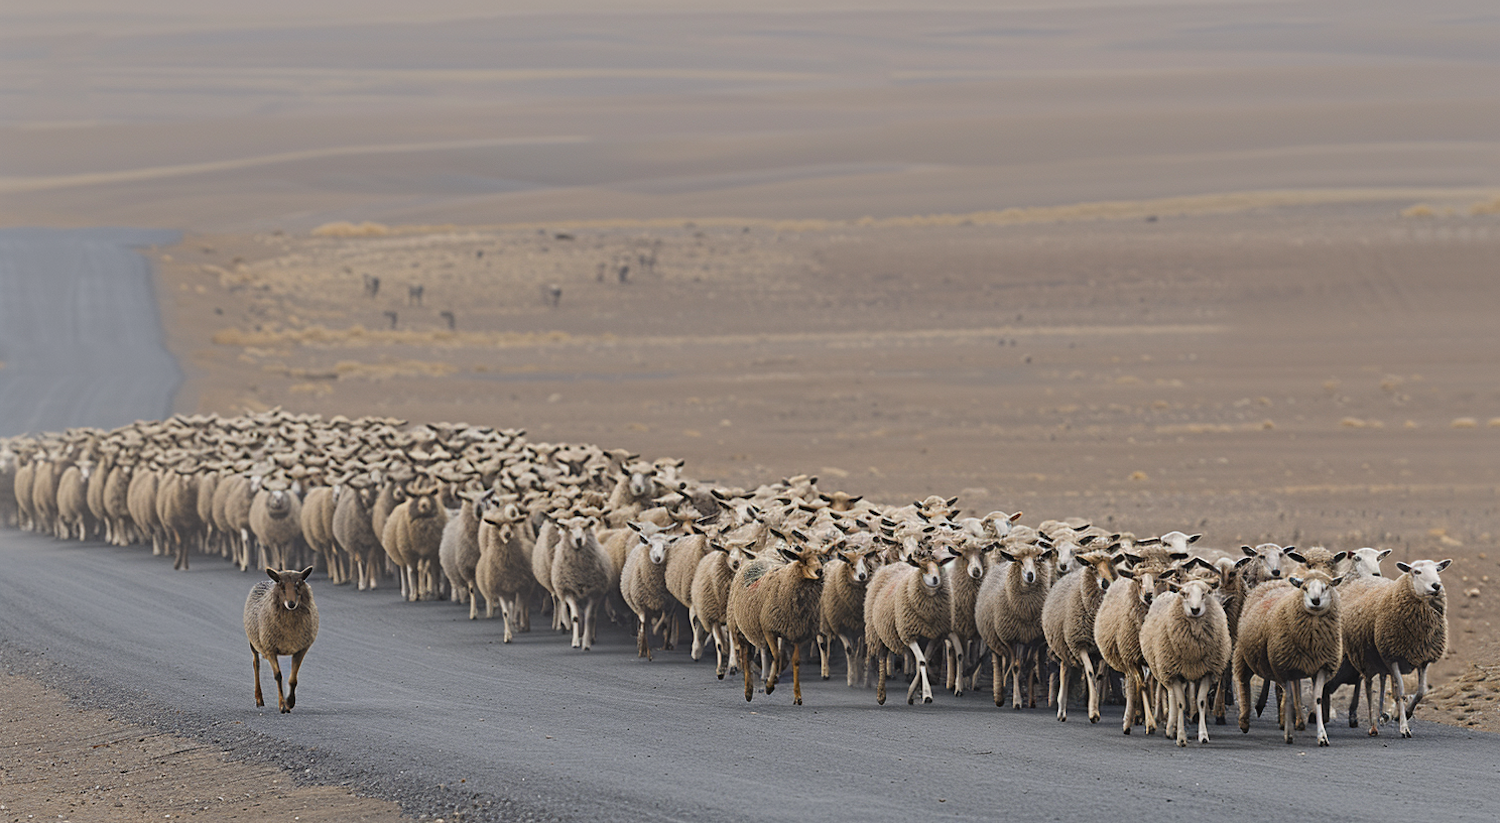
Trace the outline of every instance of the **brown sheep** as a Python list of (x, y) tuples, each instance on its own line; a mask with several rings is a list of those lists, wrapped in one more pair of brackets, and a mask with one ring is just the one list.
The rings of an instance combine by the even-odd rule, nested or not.
[(777, 558), (759, 558), (741, 565), (731, 586), (727, 603), (729, 632), (737, 647), (744, 676), (746, 701), (753, 700), (754, 686), (749, 655), (752, 647), (760, 652), (766, 695), (773, 693), (782, 665), (780, 650), (783, 644), (790, 646), (794, 704), (802, 705), (800, 681), (800, 647), (816, 636), (820, 621), (819, 603), (823, 587), (823, 554), (805, 543), (806, 537), (794, 531), (790, 538), (802, 545), (795, 549), (788, 545), (787, 536), (779, 536), (774, 552)]
[[(1342, 653), (1342, 631), (1338, 579), (1314, 570), (1304, 578), (1296, 577), (1260, 585), (1250, 593), (1242, 613), (1238, 637), (1232, 656), (1241, 732), (1249, 732), (1250, 678), (1252, 674), (1281, 686), (1287, 696), (1296, 695), (1301, 679), (1313, 677), (1319, 746), (1329, 746), (1322, 710), (1324, 682), (1338, 669)], [(1292, 743), (1297, 720), (1294, 700), (1286, 699), (1281, 712), (1285, 742)]]
[[(282, 713), (289, 713), (295, 706), (295, 694), (300, 666), (318, 631), (318, 614), (311, 589), (305, 581), (314, 569), (309, 567), (300, 571), (265, 569), (270, 580), (258, 582), (247, 597), (243, 618), (244, 628), (252, 651), (256, 705), (264, 707), (260, 679), (260, 660), (263, 655), (269, 660), (277, 686), (279, 707)], [(285, 693), (278, 656), (292, 656), (292, 666)]]

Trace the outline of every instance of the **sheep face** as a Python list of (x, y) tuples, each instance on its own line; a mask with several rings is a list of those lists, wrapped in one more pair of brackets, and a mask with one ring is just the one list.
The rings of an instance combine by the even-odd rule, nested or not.
[(660, 565), (665, 562), (667, 555), (667, 544), (669, 539), (667, 535), (658, 533), (642, 539), (649, 545), (648, 553), (648, 557), (653, 564)]
[(801, 577), (808, 580), (817, 580), (823, 576), (823, 568), (824, 556), (819, 552), (808, 549), (798, 552), (783, 546), (778, 549), (779, 555), (790, 565), (797, 566)]
[(1253, 549), (1247, 546), (1241, 547), (1247, 556), (1258, 558), (1269, 578), (1274, 579), (1281, 579), (1285, 573), (1285, 553), (1295, 548), (1290, 546), (1284, 548), (1273, 543), (1259, 544)]
[(1379, 563), (1392, 552), (1388, 549), (1381, 551), (1369, 547), (1365, 547), (1356, 550), (1351, 554), (1352, 562), (1350, 573), (1357, 576), (1374, 577), (1383, 577)]
[(1193, 579), (1177, 588), (1180, 596), (1179, 600), (1185, 616), (1191, 619), (1200, 618), (1206, 614), (1207, 600), (1211, 597), (1215, 587), (1211, 582), (1199, 579)]
[(654, 495), (655, 484), (653, 474), (648, 471), (633, 471), (630, 476), (628, 488), (633, 497), (642, 498)]
[(312, 572), (314, 567), (309, 567), (300, 571), (288, 570), (278, 571), (270, 568), (266, 569), (267, 576), (275, 583), (274, 589), (276, 601), (279, 606), (287, 611), (295, 611), (302, 607), (307, 595), (308, 589), (305, 582)]
[(955, 559), (954, 555), (946, 554), (940, 557), (932, 555), (913, 555), (908, 557), (906, 562), (920, 570), (922, 584), (929, 593), (936, 592), (942, 585), (942, 579), (941, 566), (951, 563)]
[(269, 491), (266, 501), (267, 514), (276, 519), (282, 519), (289, 515), (291, 507), (290, 493), (284, 490)]
[(978, 581), (982, 580), (986, 570), (986, 566), (984, 560), (985, 550), (973, 550), (964, 553), (965, 565), (965, 570), (971, 579)]
[(1078, 546), (1070, 541), (1063, 541), (1055, 547), (1056, 555), (1056, 569), (1058, 576), (1066, 575), (1078, 566), (1077, 553)]
[(1304, 608), (1309, 614), (1319, 615), (1324, 613), (1333, 607), (1335, 600), (1333, 589), (1343, 578), (1336, 578), (1330, 579), (1321, 573), (1315, 572), (1306, 579), (1295, 577), (1288, 578), (1293, 585), (1302, 590)]
[(1396, 563), (1398, 569), (1407, 575), (1414, 594), (1419, 598), (1428, 597), (1436, 597), (1442, 594), (1443, 588), (1439, 575), (1451, 562), (1451, 558), (1438, 562), (1427, 560), (1421, 560), (1408, 564), (1401, 562)]

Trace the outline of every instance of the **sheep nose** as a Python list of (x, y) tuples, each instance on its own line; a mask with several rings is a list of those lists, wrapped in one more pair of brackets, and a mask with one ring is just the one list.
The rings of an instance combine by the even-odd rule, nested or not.
[(1282, 573), (1281, 569), (1276, 569), (1271, 571), (1271, 576), (1277, 578), (1281, 577)]
[(1193, 607), (1189, 609), (1190, 616), (1198, 617), (1202, 614), (1202, 607)]
[(858, 582), (864, 582), (867, 580), (867, 576), (864, 572), (856, 573), (855, 578)]

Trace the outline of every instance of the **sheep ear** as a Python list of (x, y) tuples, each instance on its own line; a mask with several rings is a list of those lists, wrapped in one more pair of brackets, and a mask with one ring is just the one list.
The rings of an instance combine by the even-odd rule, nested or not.
[(730, 549), (726, 546), (717, 542), (710, 542), (710, 548), (714, 551), (729, 553)]
[(1286, 557), (1302, 564), (1307, 565), (1307, 562), (1301, 554), (1294, 551), (1289, 550), (1284, 553)]
[(1234, 568), (1239, 569), (1246, 565), (1253, 559), (1253, 555), (1251, 556), (1241, 558), (1234, 563)]
[(1089, 546), (1098, 537), (1092, 534), (1082, 537), (1077, 544), (1081, 547)]
[(784, 560), (790, 563), (795, 562), (799, 559), (798, 553), (786, 547), (778, 547), (778, 552)]
[(1295, 550), (1296, 546), (1290, 546), (1290, 545), (1282, 548), (1283, 553), (1291, 552)]
[(1451, 564), (1452, 560), (1450, 559), (1445, 559), (1439, 562), (1436, 567), (1436, 571), (1440, 572), (1447, 568)]
[(627, 521), (626, 526), (633, 531), (639, 533), (641, 530), (641, 525), (633, 521)]
[(1201, 533), (1191, 535), (1186, 539), (1189, 544), (1195, 543), (1202, 537)]
[(1037, 545), (1047, 549), (1051, 549), (1055, 547), (1055, 543), (1050, 538), (1043, 536), (1039, 536), (1037, 540)]
[(1334, 555), (1333, 561), (1336, 563), (1342, 562), (1349, 557), (1349, 552), (1345, 551), (1340, 551)]
[(914, 555), (904, 558), (905, 562), (914, 567), (920, 568), (922, 564), (920, 560)]
[(999, 551), (1000, 555), (1006, 560), (1011, 562), (1015, 562), (1017, 558), (1014, 554), (1002, 548)]
[(1125, 579), (1135, 579), (1135, 574), (1130, 568), (1126, 567), (1117, 569), (1116, 572), (1119, 576)]
[(990, 543), (986, 545), (980, 550), (984, 553), (989, 553), (994, 550), (999, 548), (999, 543)]
[(1251, 547), (1247, 545), (1242, 545), (1242, 550), (1248, 557), (1252, 557), (1256, 556), (1255, 550)]
[(1341, 577), (1334, 578), (1330, 580), (1330, 586), (1337, 587), (1342, 581), (1344, 576), (1339, 576)]
[(1045, 560), (1049, 560), (1055, 556), (1056, 552), (1055, 548), (1048, 546), (1038, 557), (1038, 559)]
[(1404, 562), (1398, 561), (1395, 565), (1400, 572), (1406, 573), (1410, 572), (1411, 566)]
[(299, 572), (300, 578), (304, 581), (312, 574), (314, 570), (314, 566), (309, 566)]
[(1381, 561), (1391, 554), (1393, 550), (1389, 549), (1378, 552), (1380, 553), (1377, 556), (1377, 562)]
[(274, 581), (280, 583), (282, 578), (275, 569), (267, 567), (265, 570), (269, 578)]
[(1018, 511), (1008, 518), (1008, 522), (1015, 523), (1020, 519), (1022, 515), (1022, 511)]
[(956, 506), (959, 500), (959, 496), (954, 496), (956, 497), (950, 498), (946, 501), (948, 506), (952, 507)]
[(959, 555), (947, 553), (945, 557), (938, 561), (940, 565), (947, 565), (958, 559)]
[(1294, 577), (1290, 577), (1289, 582), (1294, 586), (1299, 589), (1303, 588), (1305, 582), (1302, 578)]

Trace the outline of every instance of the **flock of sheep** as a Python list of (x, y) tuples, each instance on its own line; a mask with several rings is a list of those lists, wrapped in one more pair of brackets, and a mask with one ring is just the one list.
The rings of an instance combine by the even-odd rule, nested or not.
[[(1427, 668), (1447, 650), (1446, 595), (1439, 576), (1450, 560), (1398, 563), (1395, 580), (1381, 574), (1386, 551), (1297, 550), (1270, 543), (1232, 553), (1200, 548), (1197, 535), (1173, 532), (1150, 538), (1106, 531), (1077, 518), (1019, 525), (1020, 512), (960, 517), (957, 498), (935, 497), (898, 508), (819, 488), (815, 477), (800, 476), (748, 490), (697, 482), (683, 474), (681, 461), (644, 462), (624, 450), (531, 442), (518, 430), (272, 412), (231, 418), (201, 415), (0, 440), (0, 521), (66, 539), (147, 545), (185, 570), (194, 551), (270, 570), (322, 566), (331, 582), (371, 590), (394, 574), (406, 600), (446, 598), (503, 619), (506, 643), (538, 613), (582, 650), (594, 644), (600, 614), (633, 625), (641, 658), (690, 636), (694, 660), (714, 642), (717, 677), (742, 672), (746, 699), (773, 692), (790, 667), (794, 702), (800, 704), (802, 653), (817, 648), (822, 678), (829, 678), (835, 640), (842, 649), (849, 686), (875, 684), (878, 703), (897, 668), (909, 681), (907, 703), (933, 701), (934, 680), (960, 696), (989, 674), (995, 704), (1036, 707), (1041, 688), (1062, 721), (1079, 676), (1092, 723), (1117, 671), (1126, 703), (1123, 732), (1141, 724), (1187, 745), (1187, 723), (1196, 714), (1199, 742), (1208, 742), (1207, 714), (1222, 725), (1231, 681), (1243, 732), (1276, 686), (1285, 741), (1314, 721), (1322, 746), (1334, 688), (1356, 684), (1347, 719), (1356, 728), (1362, 685), (1372, 734), (1378, 734), (1389, 677), (1400, 734), (1410, 737), (1409, 714), (1427, 691)], [(1301, 681), (1311, 679), (1312, 715), (1303, 720)], [(1416, 692), (1406, 695), (1402, 674), (1416, 672)]]

